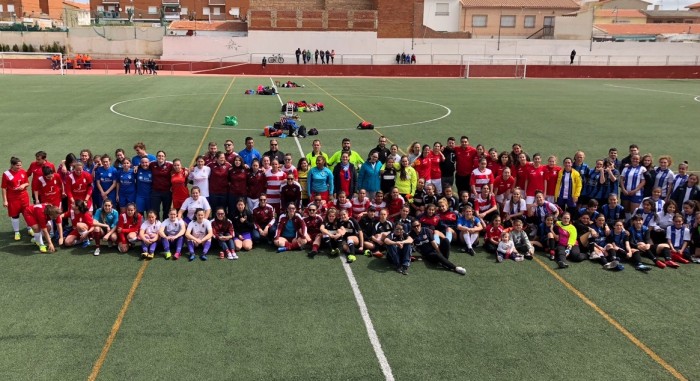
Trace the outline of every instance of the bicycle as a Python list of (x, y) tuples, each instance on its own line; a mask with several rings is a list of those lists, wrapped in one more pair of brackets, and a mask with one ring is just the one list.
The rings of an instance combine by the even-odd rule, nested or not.
[(267, 62), (268, 63), (280, 63), (280, 64), (284, 63), (284, 59), (282, 55), (278, 53), (278, 54), (268, 57)]

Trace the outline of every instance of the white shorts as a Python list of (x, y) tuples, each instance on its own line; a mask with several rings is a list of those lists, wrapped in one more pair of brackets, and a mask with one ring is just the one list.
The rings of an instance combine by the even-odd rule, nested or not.
[(527, 196), (526, 199), (526, 203), (527, 205), (531, 205), (535, 203), (535, 197), (533, 196)]

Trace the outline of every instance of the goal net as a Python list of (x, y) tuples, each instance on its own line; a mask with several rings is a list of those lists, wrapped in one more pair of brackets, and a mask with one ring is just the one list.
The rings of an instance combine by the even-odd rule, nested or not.
[(527, 64), (527, 59), (520, 57), (505, 58), (499, 57), (484, 57), (482, 58), (468, 57), (465, 64), (464, 78), (518, 78), (522, 79), (526, 78)]
[(43, 70), (47, 73), (51, 72), (62, 75), (65, 74), (66, 63), (62, 53), (40, 52), (0, 52), (0, 74), (26, 73), (28, 71)]

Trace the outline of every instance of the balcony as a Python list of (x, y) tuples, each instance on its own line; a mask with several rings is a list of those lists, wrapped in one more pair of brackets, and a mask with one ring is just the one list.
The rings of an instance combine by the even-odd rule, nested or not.
[(102, 3), (105, 4), (117, 4), (117, 5), (121, 2), (118, 0), (102, 0)]
[(208, 0), (208, 4), (211, 6), (217, 5), (220, 6), (225, 6), (226, 4), (226, 0)]
[(178, 6), (180, 5), (180, 1), (178, 0), (162, 0), (162, 4), (165, 5), (173, 5)]
[(179, 20), (181, 19), (181, 15), (179, 11), (175, 12), (170, 12), (166, 11), (165, 13), (164, 11), (164, 16), (165, 20), (171, 21), (175, 20)]

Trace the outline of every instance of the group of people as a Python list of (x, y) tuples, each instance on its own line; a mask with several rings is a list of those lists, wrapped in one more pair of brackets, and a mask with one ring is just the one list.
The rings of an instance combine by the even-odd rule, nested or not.
[(146, 74), (157, 75), (157, 71), (159, 68), (157, 62), (153, 59), (142, 59), (136, 58), (132, 59), (126, 56), (123, 61), (124, 74), (130, 74), (132, 63), (134, 70), (134, 75), (141, 75)]
[(316, 63), (317, 65), (320, 57), (321, 64), (334, 64), (335, 50), (328, 51), (330, 50), (317, 49), (313, 52), (309, 49), (303, 49), (298, 48), (295, 52), (296, 59), (296, 63), (300, 65), (300, 61), (303, 61), (303, 64), (311, 63), (313, 57), (315, 65)]
[(462, 275), (467, 271), (449, 260), (454, 245), (472, 256), (480, 243), (499, 262), (528, 260), (538, 249), (564, 269), (570, 261), (595, 260), (610, 270), (621, 270), (626, 261), (642, 272), (651, 269), (641, 261), (647, 257), (656, 267), (679, 267), (679, 263), (700, 262), (700, 233), (698, 229), (700, 193), (697, 174), (689, 173), (687, 163), (680, 163), (676, 174), (671, 169), (672, 157), (660, 156), (656, 167), (650, 154), (640, 156), (638, 146), (632, 145), (628, 156), (619, 161), (616, 148), (589, 167), (581, 150), (563, 160), (561, 167), (556, 156), (548, 156), (546, 165), (538, 152), (531, 156), (518, 144), (513, 144), (510, 152), (471, 146), (467, 136), (427, 145), (413, 142), (404, 154), (383, 135), (366, 156), (352, 149), (350, 138), (343, 139), (339, 150), (330, 155), (316, 138), (309, 153), (299, 158), (279, 150), (277, 139), (270, 139), (267, 152), (257, 151), (253, 137), (246, 137), (243, 150), (234, 151), (234, 142), (227, 139), (222, 150), (214, 141), (189, 169), (179, 159), (169, 160), (162, 149), (152, 156), (141, 142), (135, 144), (132, 159), (121, 148), (111, 155), (94, 155), (87, 149), (69, 155), (57, 166), (48, 161), (45, 152), (39, 151), (26, 172), (19, 158), (12, 157), (10, 169), (3, 174), (2, 195), (17, 240), (21, 240), (20, 223), (21, 214), (41, 252), (55, 252), (57, 245), (95, 245), (94, 255), (99, 255), (103, 242), (123, 252), (139, 245), (144, 259), (151, 259), (160, 245), (165, 259), (179, 259), (185, 249), (188, 260), (206, 260), (212, 246), (219, 247), (219, 258), (238, 259), (238, 253), (269, 243), (279, 252), (307, 249), (311, 259), (326, 249), (332, 256), (343, 253), (350, 264), (360, 255), (387, 258), (399, 273), (407, 274), (411, 261), (420, 258)]
[(57, 54), (52, 55), (51, 60), (51, 66), (53, 70), (57, 70), (61, 69), (61, 65), (63, 65), (63, 69), (81, 69), (92, 70), (92, 57), (88, 54), (83, 54), (79, 53), (74, 56), (67, 55), (63, 63), (61, 63), (61, 56)]
[(416, 62), (416, 56), (415, 54), (397, 53), (395, 59), (396, 63), (399, 64), (415, 64)]

